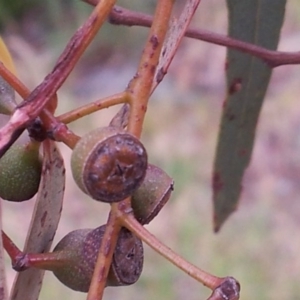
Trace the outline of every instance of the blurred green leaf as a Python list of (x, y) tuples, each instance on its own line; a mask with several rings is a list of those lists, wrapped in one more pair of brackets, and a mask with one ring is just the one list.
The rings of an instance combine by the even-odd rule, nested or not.
[[(214, 228), (217, 232), (223, 223), (232, 212), (236, 209), (241, 191), (241, 184), (244, 172), (250, 162), (255, 136), (255, 131), (259, 115), (271, 75), (272, 69), (261, 60), (249, 55), (228, 48), (227, 53), (226, 73), (227, 79), (227, 96), (223, 110), (214, 166), (213, 181), (214, 223)], [(278, 44), (280, 32), (284, 17), (286, 0), (226, 0), (229, 12), (229, 36), (271, 49), (276, 49)]]
[[(64, 163), (60, 153), (54, 142), (47, 140), (43, 143), (44, 149), (44, 153), (42, 177), (33, 214), (29, 231), (25, 242), (24, 253), (40, 253), (49, 251), (59, 222), (62, 209), (62, 205), (64, 193), (65, 181), (65, 172)], [(11, 300), (34, 300), (38, 300), (44, 274), (44, 270), (34, 269), (32, 268), (17, 274), (11, 292)]]

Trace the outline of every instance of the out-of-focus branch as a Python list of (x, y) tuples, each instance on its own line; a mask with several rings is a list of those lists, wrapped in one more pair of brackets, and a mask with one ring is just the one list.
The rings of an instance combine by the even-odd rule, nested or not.
[[(300, 64), (300, 51), (296, 52), (287, 52), (270, 50), (256, 45), (231, 38), (227, 36), (200, 29), (192, 28), (192, 27), (186, 30), (185, 36), (188, 37), (231, 48), (260, 58), (273, 68), (283, 65), (294, 64)], [(109, 16), (109, 22), (116, 25), (137, 26), (150, 27), (152, 23), (152, 16), (142, 13), (129, 10), (115, 5)], [(81, 0), (92, 5), (96, 5), (99, 0)]]

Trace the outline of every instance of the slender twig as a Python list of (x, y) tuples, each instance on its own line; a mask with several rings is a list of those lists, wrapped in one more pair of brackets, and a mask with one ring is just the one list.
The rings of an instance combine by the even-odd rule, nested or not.
[(155, 73), (159, 60), (161, 50), (168, 28), (169, 21), (174, 1), (172, 0), (159, 0), (157, 4), (152, 24), (136, 74), (128, 86), (127, 91), (132, 96), (130, 116), (128, 127), (128, 131), (134, 135), (140, 137), (148, 102)]
[(197, 29), (191, 29), (187, 32), (186, 36), (192, 38), (223, 46), (237, 50), (246, 53), (250, 54), (259, 58), (265, 61), (269, 66), (273, 68), (284, 65), (293, 64), (300, 64), (300, 52), (287, 52), (272, 50), (239, 40), (223, 35), (215, 33), (208, 31)]
[(46, 109), (45, 109), (41, 112), (40, 116), (44, 123), (43, 124), (47, 129), (48, 137), (49, 137), (54, 140), (59, 142), (63, 142), (66, 145), (71, 149), (73, 149), (79, 140), (80, 138), (63, 123), (57, 120), (57, 118), (53, 116), (53, 114)]
[(115, 211), (116, 210), (112, 209), (108, 219), (103, 237), (101, 243), (97, 260), (95, 267), (87, 298), (87, 300), (101, 300), (103, 295), (105, 286), (113, 255), (117, 241), (119, 232), (121, 228), (118, 222), (116, 216)]
[(56, 118), (61, 122), (67, 124), (72, 122), (78, 119), (93, 113), (99, 110), (113, 106), (119, 104), (124, 103), (128, 101), (127, 93), (126, 92), (123, 92), (116, 94), (103, 99), (101, 99), (77, 108), (73, 110), (59, 116)]
[[(8, 299), (8, 293), (6, 277), (5, 269), (5, 265), (4, 250), (3, 252), (4, 246), (4, 244), (1, 238), (0, 243), (0, 285), (1, 289), (0, 296), (1, 299), (6, 300)], [(0, 230), (2, 227), (2, 203), (0, 203)]]
[(153, 235), (138, 222), (131, 213), (126, 213), (119, 211), (119, 216), (121, 224), (126, 227), (135, 234), (146, 243), (153, 249), (176, 266), (193, 278), (200, 282), (204, 285), (213, 290), (219, 286), (223, 281), (225, 279), (217, 277), (206, 272), (200, 269), (188, 262), (177, 254), (172, 250), (161, 242)]
[(10, 70), (5, 67), (3, 63), (0, 62), (0, 74), (2, 78), (7, 81), (18, 94), (24, 99), (29, 96), (30, 92), (30, 90), (20, 81), (16, 75), (11, 72), (10, 71)]
[[(185, 36), (192, 38), (238, 50), (242, 52), (247, 53), (260, 58), (274, 68), (279, 66), (293, 64), (300, 64), (300, 51), (294, 52), (277, 51), (268, 49), (223, 35), (192, 27), (186, 30)], [(134, 26), (150, 27), (153, 20), (152, 16), (142, 13), (129, 10), (116, 5), (111, 12), (109, 21), (113, 24), (119, 25)], [(82, 0), (92, 5), (94, 5), (99, 1), (93, 0)]]
[(22, 252), (13, 242), (3, 230), (1, 233), (2, 234), (2, 238), (3, 246), (9, 256), (10, 256), (13, 265), (16, 261), (18, 256), (19, 256), (23, 253)]
[[(266, 61), (271, 67), (275, 67), (283, 65), (292, 64), (300, 64), (300, 52), (287, 52), (271, 50), (256, 45), (232, 38), (227, 36), (196, 28), (193, 27), (186, 30), (185, 36), (188, 37), (231, 48), (256, 56)], [(130, 26), (137, 26), (150, 27), (153, 20), (152, 16), (143, 13), (135, 12), (123, 8), (119, 6), (115, 6), (110, 15), (110, 22), (113, 24), (125, 25)]]

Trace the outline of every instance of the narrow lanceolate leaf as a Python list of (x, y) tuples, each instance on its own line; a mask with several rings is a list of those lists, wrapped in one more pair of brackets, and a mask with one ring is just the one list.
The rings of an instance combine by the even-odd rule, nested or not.
[[(0, 299), (3, 300), (7, 300), (8, 298), (6, 281), (5, 266), (4, 255), (2, 239), (0, 237)], [(0, 230), (2, 230), (2, 214), (1, 201), (0, 204)]]
[[(14, 89), (0, 76), (0, 113), (10, 115), (14, 110), (16, 106), (15, 95)], [(5, 44), (1, 38), (0, 36), (0, 62), (13, 73), (15, 74), (15, 68), (10, 54)]]
[[(219, 135), (214, 168), (213, 179), (214, 223), (214, 228), (217, 232), (228, 216), (236, 209), (241, 190), (241, 184), (244, 172), (250, 162), (255, 136), (256, 127), (259, 115), (272, 72), (271, 68), (258, 58), (228, 48), (226, 65), (227, 87), (227, 96), (224, 104)], [(276, 49), (284, 17), (286, 0), (227, 0), (229, 15), (229, 36), (271, 49)]]
[[(37, 197), (36, 203), (24, 249), (24, 253), (39, 253), (49, 251), (56, 231), (61, 214), (65, 183), (65, 172), (64, 163), (60, 153), (54, 142), (48, 140), (43, 143), (44, 149), (44, 157), (43, 162), (42, 177)], [(11, 293), (11, 300), (37, 300), (39, 296), (40, 291), (44, 274), (44, 270), (33, 269), (29, 269), (17, 274), (15, 279)]]

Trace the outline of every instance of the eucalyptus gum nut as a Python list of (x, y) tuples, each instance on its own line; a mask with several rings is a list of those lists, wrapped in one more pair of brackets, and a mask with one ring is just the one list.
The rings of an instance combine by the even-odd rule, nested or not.
[(95, 262), (97, 258), (97, 249), (99, 249), (101, 239), (103, 235), (101, 231), (99, 238), (99, 241), (95, 241), (89, 244), (91, 251), (84, 253), (86, 247), (84, 242), (90, 232), (94, 231), (91, 229), (79, 229), (71, 232), (64, 237), (57, 245), (52, 252), (58, 254), (57, 258), (63, 262), (63, 267), (59, 267), (53, 270), (53, 273), (58, 280), (71, 289), (76, 291), (87, 292), (90, 284), (93, 273), (93, 269)]
[(132, 194), (141, 184), (145, 176), (147, 167), (147, 153), (142, 143), (135, 137), (127, 132), (114, 127), (99, 128), (88, 133), (80, 139), (74, 148), (71, 158), (71, 168), (74, 180), (83, 192), (91, 196), (93, 199), (109, 203), (121, 201)]
[(160, 168), (152, 164), (148, 164), (145, 178), (141, 186), (133, 193), (131, 203), (135, 218), (142, 224), (148, 224), (160, 211), (169, 199), (173, 190), (174, 186), (174, 182), (172, 178), (165, 172)]
[(136, 282), (139, 278), (142, 272), (143, 266), (143, 246), (142, 241), (128, 230), (122, 227), (119, 239), (115, 249), (110, 270), (108, 275), (107, 282), (107, 286), (119, 286), (130, 285)]
[(0, 160), (0, 198), (10, 201), (19, 202), (31, 199), (38, 191), (41, 176), (42, 166), (42, 161), (39, 154), (39, 144), (29, 142), (28, 144), (22, 145), (12, 145)]
[[(61, 263), (56, 265), (51, 269), (58, 280), (68, 287), (76, 291), (84, 292), (88, 292), (102, 239), (104, 234), (106, 224), (94, 229), (82, 229), (73, 231), (66, 235), (57, 245), (52, 252)], [(142, 271), (143, 261), (143, 246), (141, 240), (139, 239), (126, 229), (122, 228), (119, 235), (115, 251), (113, 257), (106, 284), (108, 286), (113, 286), (130, 285), (137, 281)]]

